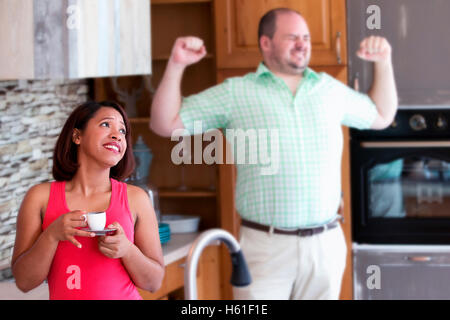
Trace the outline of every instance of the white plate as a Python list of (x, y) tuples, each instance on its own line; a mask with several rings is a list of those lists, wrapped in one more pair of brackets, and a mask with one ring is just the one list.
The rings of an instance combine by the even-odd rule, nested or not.
[(162, 214), (161, 217), (161, 222), (169, 224), (170, 228), (170, 234), (181, 233), (188, 233), (197, 232), (199, 227), (200, 217), (198, 216), (183, 215), (175, 214)]

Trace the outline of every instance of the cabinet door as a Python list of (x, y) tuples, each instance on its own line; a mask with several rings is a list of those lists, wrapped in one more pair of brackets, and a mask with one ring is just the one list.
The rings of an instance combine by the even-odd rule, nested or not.
[(298, 11), (304, 16), (309, 25), (312, 41), (312, 57), (310, 65), (315, 66), (346, 64), (345, 0), (275, 0), (255, 1), (233, 0), (215, 0), (216, 41), (217, 63), (218, 69), (231, 68), (255, 68), (262, 59), (258, 46), (257, 32), (259, 20), (268, 10), (279, 7), (288, 7)]

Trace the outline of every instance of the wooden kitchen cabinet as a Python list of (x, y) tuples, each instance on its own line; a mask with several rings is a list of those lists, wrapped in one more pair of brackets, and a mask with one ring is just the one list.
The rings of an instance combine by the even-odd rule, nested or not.
[[(158, 136), (149, 129), (150, 109), (153, 94), (162, 77), (174, 43), (177, 37), (191, 35), (203, 38), (208, 54), (202, 61), (187, 68), (182, 83), (182, 95), (186, 96), (202, 91), (216, 83), (214, 19), (213, 18), (213, 0), (151, 0), (151, 11), (152, 75), (114, 78), (97, 78), (94, 82), (95, 100), (115, 100), (122, 104), (130, 117), (133, 144), (141, 135), (153, 154), (148, 183), (157, 188), (159, 197), (161, 214), (183, 214), (200, 216), (200, 230), (220, 227), (220, 202), (228, 200), (219, 198), (218, 165), (197, 164), (185, 165), (175, 165), (171, 159), (171, 150), (179, 142)], [(206, 248), (199, 264), (198, 299), (222, 299), (221, 264), (227, 264), (228, 257), (220, 255), (221, 247)], [(184, 258), (166, 267), (166, 272), (162, 287), (156, 294), (140, 290), (141, 295), (146, 299), (177, 298), (183, 290), (183, 275), (184, 269), (180, 267)]]
[[(217, 300), (222, 298), (221, 287), (221, 281), (220, 268), (218, 268), (220, 257), (220, 246), (207, 246), (204, 250), (198, 263), (197, 276), (197, 295), (199, 300)], [(144, 300), (184, 299), (184, 277), (186, 258), (182, 258), (166, 266), (165, 275), (161, 288), (154, 293), (138, 288), (139, 293)]]
[(117, 0), (111, 6), (109, 2), (85, 1), (60, 1), (2, 0), (0, 4), (0, 80), (27, 79), (72, 79), (137, 74), (150, 73), (150, 62), (144, 58), (150, 54), (150, 27), (149, 2), (142, 0), (137, 1)]
[(254, 1), (226, 0), (215, 0), (215, 9), (217, 66), (218, 69), (242, 68), (253, 68), (257, 66), (262, 58), (259, 52), (257, 34), (259, 20), (268, 10), (279, 7), (288, 7), (298, 11), (304, 16), (309, 26), (312, 42), (312, 57), (310, 66), (338, 65), (347, 63), (346, 43), (345, 0), (276, 0)]
[(179, 142), (158, 136), (149, 129), (150, 109), (153, 94), (161, 79), (170, 55), (172, 47), (177, 37), (191, 35), (197, 36), (203, 39), (209, 54), (200, 63), (187, 67), (182, 84), (182, 94), (185, 96), (202, 91), (216, 83), (214, 56), (214, 27), (212, 10), (213, 2), (206, 0), (153, 0), (151, 4), (152, 75), (114, 78), (99, 78), (95, 79), (94, 91), (96, 100), (116, 100), (124, 106), (130, 118), (133, 144), (141, 135), (153, 154), (148, 183), (157, 188), (160, 200), (160, 207), (162, 214), (178, 214), (199, 215), (201, 219), (200, 226), (202, 230), (219, 226), (218, 221), (217, 180), (218, 170), (216, 165), (197, 164), (185, 165), (175, 165), (171, 160), (171, 150)]

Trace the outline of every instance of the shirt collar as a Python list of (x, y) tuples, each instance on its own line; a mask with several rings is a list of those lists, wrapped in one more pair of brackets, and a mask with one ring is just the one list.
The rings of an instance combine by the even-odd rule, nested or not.
[[(256, 71), (256, 76), (258, 79), (261, 75), (265, 74), (268, 74), (273, 75), (273, 73), (268, 69), (264, 63), (265, 62), (261, 62), (258, 67)], [(307, 67), (304, 72), (303, 75), (304, 79), (306, 79), (317, 80), (319, 77), (319, 75), (314, 71), (308, 67)]]

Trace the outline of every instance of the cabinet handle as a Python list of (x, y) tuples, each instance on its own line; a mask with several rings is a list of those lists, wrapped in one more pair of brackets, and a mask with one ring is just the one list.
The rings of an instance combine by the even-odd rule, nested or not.
[(340, 64), (342, 63), (341, 56), (341, 33), (339, 30), (336, 34), (336, 47), (337, 63)]
[(355, 75), (353, 86), (354, 90), (359, 92), (359, 75), (357, 72)]

